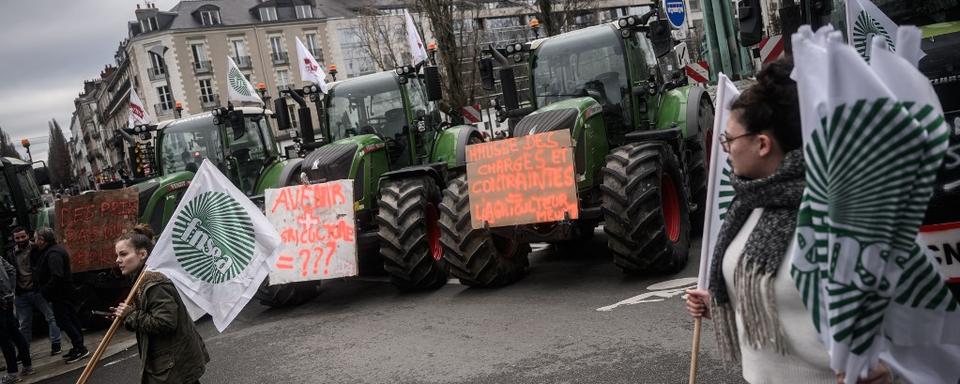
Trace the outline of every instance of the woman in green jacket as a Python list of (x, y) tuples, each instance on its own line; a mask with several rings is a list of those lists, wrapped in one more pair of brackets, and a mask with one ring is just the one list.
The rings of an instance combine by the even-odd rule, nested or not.
[(141, 383), (197, 383), (204, 372), (205, 366), (209, 359), (204, 343), (172, 282), (161, 273), (143, 270), (144, 264), (153, 247), (153, 233), (149, 226), (142, 223), (116, 241), (117, 263), (123, 275), (135, 278), (144, 273), (143, 281), (130, 304), (121, 303), (114, 309), (114, 315), (124, 318), (124, 327), (136, 333), (141, 364)]

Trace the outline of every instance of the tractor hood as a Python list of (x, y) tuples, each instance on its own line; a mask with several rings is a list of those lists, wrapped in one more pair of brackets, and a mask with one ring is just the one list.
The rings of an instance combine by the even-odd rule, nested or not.
[(524, 117), (517, 125), (514, 130), (514, 136), (517, 137), (557, 130), (568, 129), (573, 131), (578, 122), (584, 121), (592, 115), (601, 113), (602, 108), (598, 102), (590, 97), (580, 97), (556, 102), (542, 108)]
[(323, 146), (310, 153), (304, 158), (302, 170), (306, 175), (310, 183), (317, 183), (348, 178), (356, 160), (360, 158), (363, 150), (371, 150), (375, 147), (384, 145), (384, 141), (372, 133), (345, 138)]

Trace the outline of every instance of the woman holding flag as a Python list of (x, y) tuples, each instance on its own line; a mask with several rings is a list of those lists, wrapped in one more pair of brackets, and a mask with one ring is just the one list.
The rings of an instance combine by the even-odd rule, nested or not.
[[(791, 276), (788, 254), (797, 223), (797, 216), (805, 184), (800, 113), (796, 83), (789, 77), (793, 66), (791, 59), (785, 58), (770, 64), (757, 74), (757, 83), (743, 92), (730, 107), (730, 118), (719, 140), (723, 150), (728, 153), (733, 172), (731, 182), (736, 196), (726, 213), (710, 263), (709, 290), (687, 290), (686, 307), (693, 317), (714, 318), (719, 348), (726, 359), (741, 360), (744, 379), (750, 383), (832, 383), (837, 381), (826, 349), (820, 341)], [(860, 382), (867, 383), (891, 383), (889, 371), (883, 364)]]
[(139, 224), (129, 233), (117, 240), (115, 247), (118, 265), (123, 275), (137, 278), (141, 273), (145, 274), (130, 305), (122, 303), (114, 309), (114, 317), (126, 317), (123, 324), (127, 329), (136, 333), (139, 352), (142, 362), (141, 383), (196, 383), (203, 374), (209, 358), (204, 343), (172, 282), (161, 273), (142, 270), (153, 247), (153, 232), (147, 224)]

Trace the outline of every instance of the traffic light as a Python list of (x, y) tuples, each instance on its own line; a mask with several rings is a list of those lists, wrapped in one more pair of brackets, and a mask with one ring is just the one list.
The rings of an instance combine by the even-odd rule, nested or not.
[(763, 36), (763, 25), (761, 5), (760, 0), (740, 0), (738, 3), (738, 16), (740, 24), (740, 38), (742, 46), (751, 46), (759, 43)]

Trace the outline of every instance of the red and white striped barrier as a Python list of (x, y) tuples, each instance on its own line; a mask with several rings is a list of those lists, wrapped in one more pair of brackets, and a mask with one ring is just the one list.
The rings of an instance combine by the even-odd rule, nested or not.
[(777, 35), (771, 36), (762, 39), (759, 44), (760, 48), (760, 56), (762, 64), (768, 64), (778, 59), (783, 56), (785, 51), (784, 46), (784, 42), (781, 35)]
[(482, 122), (481, 108), (480, 104), (471, 105), (462, 107), (462, 114), (466, 121), (471, 124)]
[(705, 83), (709, 82), (709, 64), (705, 61), (696, 62), (688, 64), (685, 68), (686, 74), (690, 82), (701, 83)]

